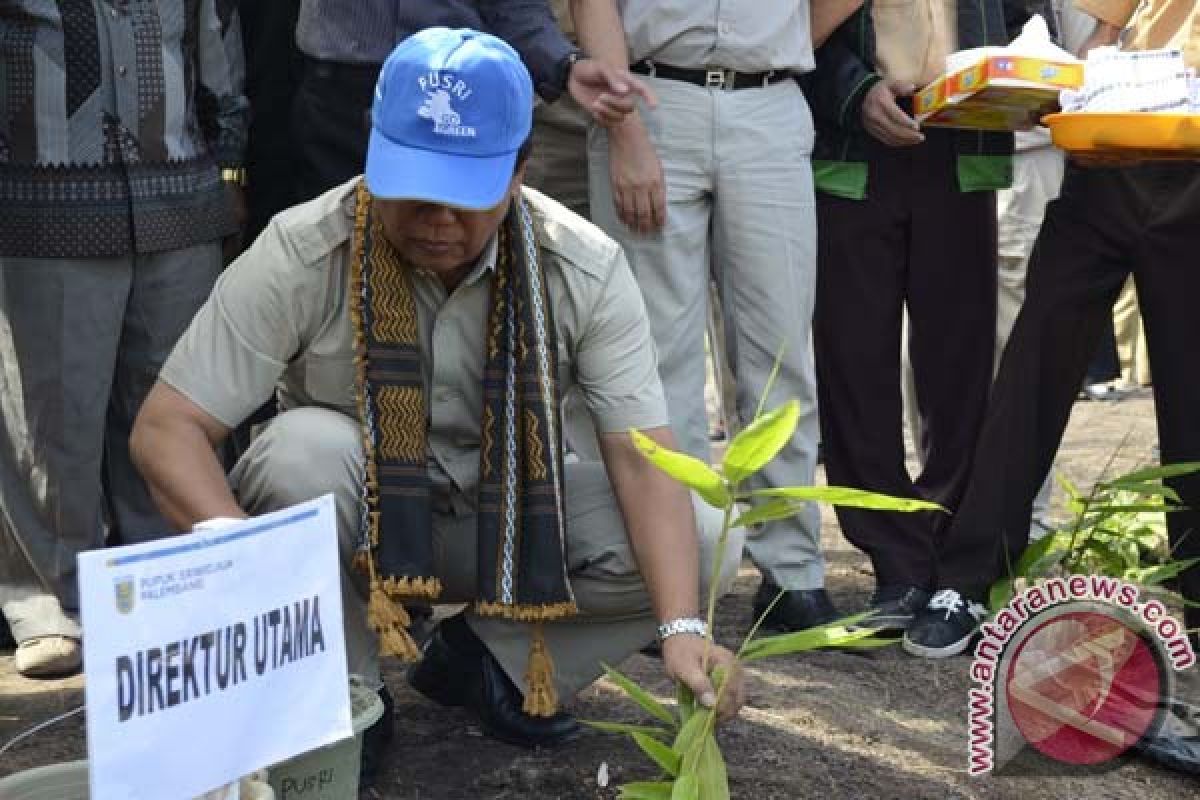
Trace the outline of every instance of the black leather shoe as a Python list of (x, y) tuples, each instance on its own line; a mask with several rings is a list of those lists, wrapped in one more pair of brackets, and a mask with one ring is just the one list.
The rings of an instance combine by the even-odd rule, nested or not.
[[(425, 646), (422, 660), (410, 669), (408, 679), (415, 690), (443, 706), (468, 708), (478, 717), (486, 734), (507, 743), (528, 748), (557, 746), (577, 738), (580, 733), (580, 725), (571, 715), (561, 712), (549, 717), (535, 717), (522, 712), (523, 696), (491, 654), (460, 619), (452, 618), (439, 625)], [(474, 648), (466, 636), (474, 640)]]
[[(763, 628), (777, 631), (792, 632), (821, 626), (838, 619), (839, 615), (825, 589), (784, 591), (783, 595), (767, 615), (763, 623)], [(761, 617), (771, 605), (781, 590), (764, 579), (757, 592), (753, 604), (755, 619)]]
[(363, 732), (363, 739), (360, 766), (360, 790), (373, 789), (377, 781), (382, 762), (394, 736), (394, 702), (387, 687), (380, 688), (379, 694), (384, 706), (384, 711), (380, 718)]

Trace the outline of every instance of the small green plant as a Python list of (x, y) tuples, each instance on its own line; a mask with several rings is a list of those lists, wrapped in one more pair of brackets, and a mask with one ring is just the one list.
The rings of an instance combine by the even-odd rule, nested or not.
[[(657, 467), (695, 492), (724, 516), (707, 597), (708, 646), (712, 647), (719, 574), (731, 529), (742, 527), (752, 534), (752, 526), (793, 516), (809, 502), (902, 512), (943, 511), (940, 506), (922, 500), (892, 497), (845, 487), (815, 486), (745, 489), (745, 483), (774, 458), (790, 440), (799, 421), (800, 407), (794, 400), (764, 415), (761, 405), (753, 422), (732, 440), (720, 465), (715, 468), (693, 457), (664, 448), (635, 430), (631, 434), (638, 449)], [(715, 735), (716, 712), (699, 704), (686, 686), (677, 685), (675, 710), (671, 710), (626, 676), (606, 665), (607, 675), (629, 698), (654, 719), (650, 724), (636, 725), (608, 722), (590, 722), (593, 727), (607, 732), (629, 736), (662, 773), (658, 780), (624, 784), (620, 789), (620, 800), (729, 800), (725, 762)], [(861, 615), (809, 630), (758, 638), (759, 619), (735, 655), (738, 663), (826, 648), (869, 648), (894, 644), (894, 640), (880, 639), (872, 629), (853, 626)], [(711, 677), (720, 697), (725, 689), (725, 675), (717, 669)]]
[(1071, 522), (1030, 544), (1010, 570), (1010, 575), (991, 586), (988, 606), (995, 613), (1009, 603), (1015, 594), (1040, 581), (1072, 574), (1104, 575), (1118, 578), (1183, 605), (1187, 602), (1178, 594), (1167, 590), (1163, 584), (1200, 562), (1197, 558), (1181, 560), (1171, 559), (1164, 514), (1185, 510), (1178, 494), (1163, 480), (1200, 471), (1200, 463), (1195, 462), (1136, 470), (1112, 480), (1098, 482), (1086, 496), (1064, 476), (1058, 474), (1057, 479), (1067, 497), (1067, 508), (1071, 514)]

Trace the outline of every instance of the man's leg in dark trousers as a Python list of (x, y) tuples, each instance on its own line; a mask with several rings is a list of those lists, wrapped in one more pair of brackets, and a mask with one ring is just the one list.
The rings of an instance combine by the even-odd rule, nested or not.
[(1082, 380), (1118, 293), (1137, 254), (1141, 230), (1139, 205), (1128, 181), (1118, 171), (1068, 168), (1060, 198), (1050, 204), (1029, 265), (1026, 298), (1003, 357), (992, 394), (967, 493), (957, 512), (939, 552), (939, 586), (956, 589), (966, 596), (982, 601), (992, 581), (1008, 572), (1028, 542), (1032, 500), (1050, 468)]
[[(990, 377), (995, 301), (994, 197), (989, 194), (972, 196), (958, 192), (949, 135), (934, 132), (923, 146), (907, 149), (875, 148), (869, 164), (870, 183), (865, 200), (846, 200), (818, 192), (819, 259), (814, 334), (822, 431), (828, 482), (898, 495), (925, 497), (952, 506), (961, 492)], [(932, 588), (935, 527), (945, 524), (943, 515), (890, 513), (837, 509), (845, 537), (871, 557), (878, 585)], [(930, 435), (924, 444), (929, 467), (915, 482), (906, 470), (903, 438), (900, 359), (902, 312), (906, 299), (916, 316), (914, 354), (921, 407)], [(992, 231), (991, 246), (979, 242), (981, 231)]]
[[(1196, 357), (1200, 336), (1200, 316), (1194, 309), (1200, 293), (1200, 165), (1153, 165), (1136, 171), (1142, 195), (1157, 210), (1153, 222), (1141, 236), (1141, 250), (1133, 266), (1138, 296), (1145, 322), (1150, 360), (1154, 374), (1154, 391), (1162, 464), (1173, 464), (1200, 461), (1200, 360)], [(1166, 514), (1173, 558), (1183, 560), (1200, 557), (1200, 474), (1169, 480), (1187, 510)], [(1181, 576), (1178, 589), (1190, 603), (1200, 603), (1200, 568), (1194, 567)], [(1185, 611), (1186, 628), (1194, 632), (1200, 627), (1200, 608), (1188, 607)], [(1192, 633), (1193, 642), (1200, 644), (1200, 636)]]

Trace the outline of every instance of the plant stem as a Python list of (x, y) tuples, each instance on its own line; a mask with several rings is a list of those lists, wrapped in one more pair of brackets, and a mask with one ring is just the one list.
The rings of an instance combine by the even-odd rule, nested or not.
[[(724, 563), (733, 511), (736, 502), (732, 498), (723, 510), (723, 517), (721, 530), (718, 539), (715, 557), (711, 570), (708, 591), (706, 620), (707, 628), (704, 662), (707, 667), (714, 639), (715, 610), (721, 572)], [(730, 492), (731, 498), (735, 492)]]

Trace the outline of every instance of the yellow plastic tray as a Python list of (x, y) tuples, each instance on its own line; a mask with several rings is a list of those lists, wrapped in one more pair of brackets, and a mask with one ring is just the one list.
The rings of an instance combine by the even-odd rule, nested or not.
[(1200, 114), (1124, 113), (1095, 113), (1080, 112), (1051, 114), (1041, 121), (1050, 128), (1054, 144), (1067, 152), (1079, 154), (1118, 154), (1161, 159), (1200, 159)]

